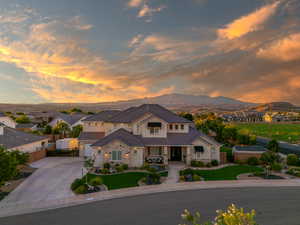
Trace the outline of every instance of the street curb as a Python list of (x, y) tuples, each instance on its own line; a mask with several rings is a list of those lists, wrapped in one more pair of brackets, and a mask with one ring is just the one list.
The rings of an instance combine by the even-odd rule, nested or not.
[(0, 205), (0, 218), (3, 217), (13, 216), (27, 214), (49, 210), (80, 205), (101, 201), (145, 195), (181, 191), (215, 189), (240, 188), (270, 187), (300, 187), (300, 179), (296, 179), (287, 181), (288, 180), (254, 180), (245, 180), (223, 181), (204, 181), (188, 183), (187, 182), (174, 184), (166, 184), (128, 188), (121, 189), (88, 194), (84, 195), (76, 196), (64, 199), (58, 199), (49, 201), (9, 204)]

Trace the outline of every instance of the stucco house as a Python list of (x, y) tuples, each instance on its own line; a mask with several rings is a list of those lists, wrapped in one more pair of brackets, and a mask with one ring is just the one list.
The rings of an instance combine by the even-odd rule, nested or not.
[(3, 113), (1, 111), (0, 113), (0, 123), (1, 123), (7, 126), (12, 128), (16, 128), (17, 123), (11, 118)]
[(55, 127), (58, 123), (63, 122), (67, 124), (68, 124), (69, 127), (72, 128), (78, 125), (82, 125), (82, 120), (87, 117), (85, 114), (74, 114), (68, 115), (70, 114), (59, 113), (48, 125), (52, 126), (50, 127)]
[(220, 144), (210, 137), (201, 132), (197, 131), (193, 123), (181, 117), (159, 105), (155, 104), (145, 104), (138, 107), (132, 107), (123, 111), (105, 111), (93, 116), (87, 118), (83, 120), (83, 131), (79, 138), (81, 152), (88, 152), (87, 155), (95, 160), (95, 166), (101, 166), (106, 162), (125, 163), (132, 167), (137, 167), (142, 166), (145, 162), (152, 163), (168, 164), (171, 161), (180, 161), (189, 165), (193, 159), (205, 162), (210, 162), (214, 160), (220, 161)]
[(48, 138), (43, 136), (33, 135), (35, 134), (28, 133), (9, 127), (2, 123), (0, 123), (0, 146), (2, 146), (9, 150), (18, 150), (24, 152), (29, 153), (30, 157), (30, 162), (32, 162), (40, 159), (46, 156), (46, 148), (48, 144)]

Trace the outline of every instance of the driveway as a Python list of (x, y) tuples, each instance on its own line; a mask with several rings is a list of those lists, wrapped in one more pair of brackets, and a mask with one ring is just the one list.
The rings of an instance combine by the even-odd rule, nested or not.
[(81, 176), (81, 170), (83, 163), (83, 158), (61, 157), (48, 157), (31, 164), (32, 167), (38, 168), (38, 169), (2, 201), (0, 202), (0, 206), (7, 204), (18, 204), (22, 203), (52, 200), (68, 197), (70, 197), (74, 195), (70, 189), (70, 185), (74, 179)]

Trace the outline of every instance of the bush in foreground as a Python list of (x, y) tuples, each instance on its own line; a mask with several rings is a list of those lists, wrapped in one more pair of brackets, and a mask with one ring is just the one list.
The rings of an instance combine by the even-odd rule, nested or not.
[(249, 159), (248, 157), (247, 164), (250, 165), (255, 166), (259, 164), (259, 162), (258, 158), (254, 157), (250, 157)]
[(88, 186), (85, 184), (83, 184), (81, 185), (74, 190), (75, 193), (78, 194), (84, 194), (88, 193)]
[(88, 183), (92, 186), (98, 186), (103, 184), (103, 182), (101, 178), (102, 177), (95, 177), (91, 179)]
[(200, 214), (198, 211), (195, 215), (191, 214), (188, 210), (183, 211), (182, 218), (190, 224), (193, 225), (258, 225), (255, 221), (255, 216), (256, 214), (254, 210), (250, 212), (245, 212), (243, 208), (237, 208), (235, 205), (231, 204), (226, 211), (218, 210), (217, 211), (217, 215), (214, 220), (214, 221), (204, 223), (200, 223)]
[(287, 165), (291, 166), (295, 166), (299, 165), (299, 157), (295, 154), (288, 154), (287, 159)]

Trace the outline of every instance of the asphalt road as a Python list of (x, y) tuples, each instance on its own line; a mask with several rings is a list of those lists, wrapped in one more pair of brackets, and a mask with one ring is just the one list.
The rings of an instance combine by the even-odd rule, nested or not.
[(0, 218), (0, 225), (176, 225), (182, 222), (180, 215), (185, 208), (191, 211), (200, 211), (204, 220), (214, 218), (216, 209), (225, 209), (229, 204), (233, 203), (246, 209), (255, 209), (257, 212), (257, 220), (260, 225), (300, 225), (300, 188), (235, 188), (233, 189), (215, 189), (173, 192), (154, 194), (125, 198), (97, 202), (71, 207), (52, 210), (36, 213), (4, 218)]

